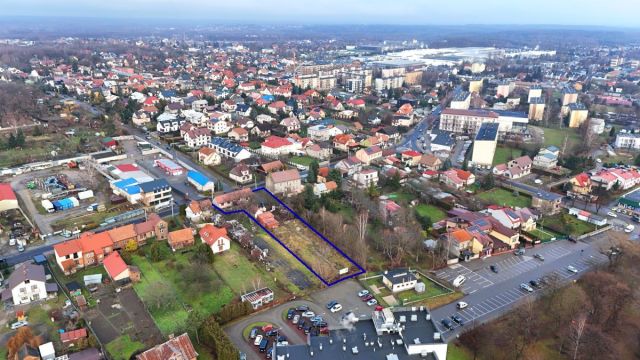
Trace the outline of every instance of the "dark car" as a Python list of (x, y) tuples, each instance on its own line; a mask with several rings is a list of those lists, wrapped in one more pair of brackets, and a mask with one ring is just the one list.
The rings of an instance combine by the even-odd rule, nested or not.
[(276, 336), (279, 334), (279, 329), (273, 329), (271, 330), (265, 334), (269, 337)]
[(540, 287), (540, 282), (536, 280), (533, 280), (529, 281), (529, 284), (533, 287), (535, 288)]
[(366, 302), (374, 298), (373, 295), (369, 294), (362, 298), (362, 301)]
[(265, 352), (267, 348), (269, 341), (267, 339), (263, 339), (259, 345), (259, 351), (261, 352)]
[(455, 314), (451, 316), (451, 318), (454, 322), (459, 324), (459, 325), (463, 326), (465, 322), (464, 321), (460, 315), (456, 314)]
[(499, 271), (498, 267), (495, 265), (490, 265), (490, 270), (495, 273), (498, 273)]
[(298, 323), (298, 329), (303, 329), (305, 325), (305, 321), (304, 320), (300, 320)]
[(320, 322), (315, 322), (314, 321), (313, 326), (318, 327), (325, 327), (327, 326), (327, 322), (323, 321), (318, 321)]
[(294, 308), (290, 308), (287, 313), (287, 319), (292, 319), (295, 314), (295, 310)]
[(448, 319), (443, 319), (442, 318), (441, 323), (445, 328), (449, 330), (453, 329), (453, 323)]
[(305, 305), (302, 305), (295, 308), (297, 309), (295, 310), (304, 312), (306, 311), (309, 311), (309, 306)]
[(278, 336), (277, 341), (278, 342), (280, 342), (287, 341), (287, 337), (282, 335), (280, 336)]
[(339, 303), (335, 300), (333, 300), (328, 303), (327, 303), (326, 307), (327, 309), (331, 309), (333, 307), (337, 304)]
[(310, 325), (308, 325), (304, 327), (304, 334), (309, 334), (311, 330), (312, 326)]

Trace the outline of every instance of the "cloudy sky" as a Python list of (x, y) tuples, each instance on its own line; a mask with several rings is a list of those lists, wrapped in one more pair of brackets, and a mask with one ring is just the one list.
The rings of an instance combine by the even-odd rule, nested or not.
[(344, 0), (191, 0), (2, 0), (1, 15), (69, 16), (92, 17), (208, 19), (218, 22), (231, 23), (351, 24), (395, 24), (428, 25), (491, 24), (523, 24), (592, 25), (631, 27), (640, 27), (640, 0), (537, 0), (533, 1), (513, 0)]

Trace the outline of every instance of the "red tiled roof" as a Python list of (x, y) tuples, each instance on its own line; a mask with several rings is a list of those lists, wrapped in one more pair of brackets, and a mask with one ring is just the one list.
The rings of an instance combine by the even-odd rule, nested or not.
[(104, 267), (108, 274), (112, 279), (116, 277), (126, 270), (128, 267), (117, 251), (116, 250), (103, 259), (103, 263)]
[(214, 226), (210, 224), (206, 224), (199, 232), (199, 234), (203, 242), (204, 242), (211, 246), (213, 244), (220, 238), (223, 237), (228, 239), (227, 232), (227, 228), (219, 228)]
[(164, 343), (156, 346), (138, 355), (137, 356), (137, 360), (165, 360), (174, 359), (189, 360), (197, 358), (198, 354), (195, 350), (192, 343), (189, 338), (189, 337), (186, 333), (171, 339)]
[(291, 142), (284, 138), (273, 135), (269, 137), (261, 144), (264, 146), (272, 148), (278, 148), (291, 145)]
[(84, 327), (79, 329), (74, 330), (63, 332), (65, 333), (60, 334), (60, 339), (63, 343), (66, 342), (73, 341), (87, 337), (87, 331)]
[(74, 253), (81, 252), (82, 250), (80, 243), (76, 240), (70, 240), (54, 245), (54, 250), (57, 255), (57, 256), (62, 257), (73, 254)]

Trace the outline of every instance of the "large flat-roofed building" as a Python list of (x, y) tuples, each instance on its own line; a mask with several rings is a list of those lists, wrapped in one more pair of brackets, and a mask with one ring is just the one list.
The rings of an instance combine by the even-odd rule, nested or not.
[(349, 329), (343, 329), (331, 330), (327, 336), (310, 336), (307, 344), (302, 345), (280, 346), (274, 348), (273, 359), (289, 359), (293, 360), (306, 359), (335, 360), (361, 358), (391, 360), (425, 359), (432, 360), (446, 360), (447, 352), (447, 343), (442, 340), (440, 332), (436, 327), (429, 312), (424, 307), (385, 309), (373, 312), (371, 319), (351, 322)]
[(528, 95), (528, 102), (531, 103), (532, 99), (535, 98), (541, 98), (542, 96), (542, 87), (539, 85), (532, 85), (529, 90)]
[(633, 149), (635, 150), (640, 149), (640, 134), (630, 133), (618, 133), (615, 140), (614, 145), (616, 148), (623, 149)]
[(586, 121), (588, 117), (588, 110), (584, 104), (580, 103), (573, 103), (568, 105), (569, 111), (569, 128), (575, 128), (580, 127), (580, 125)]
[(482, 123), (489, 122), (498, 122), (498, 114), (492, 111), (482, 110), (473, 110), (453, 109), (449, 108), (442, 111), (440, 118), (440, 130), (443, 130), (457, 133), (476, 134)]
[(546, 105), (544, 99), (540, 97), (534, 97), (529, 100), (529, 107), (528, 120), (539, 121), (543, 120), (544, 116), (545, 107)]
[(471, 93), (470, 95), (470, 93), (466, 91), (461, 90), (455, 92), (451, 101), (450, 106), (451, 109), (455, 109), (468, 110), (470, 106)]
[(499, 124), (493, 123), (484, 123), (480, 128), (474, 140), (473, 147), (472, 157), (470, 165), (483, 168), (491, 168), (497, 144)]

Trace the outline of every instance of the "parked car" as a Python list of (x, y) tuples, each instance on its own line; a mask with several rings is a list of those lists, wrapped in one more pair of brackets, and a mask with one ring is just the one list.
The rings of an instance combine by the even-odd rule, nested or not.
[(342, 305), (338, 303), (336, 303), (332, 308), (331, 306), (330, 311), (333, 313), (338, 312), (342, 310)]
[(262, 326), (261, 330), (266, 333), (267, 332), (271, 331), (274, 328), (272, 324), (267, 324), (263, 326)]
[(463, 309), (467, 307), (469, 305), (465, 302), (461, 301), (457, 303), (457, 308), (459, 309)]
[(361, 298), (366, 296), (369, 295), (369, 291), (365, 289), (366, 290), (360, 290), (362, 291), (358, 292), (358, 297), (362, 297)]
[(259, 348), (260, 352), (265, 352), (268, 346), (269, 341), (267, 339), (263, 339), (261, 343), (259, 344)]
[(543, 255), (539, 254), (535, 254), (534, 257), (535, 258), (541, 261), (544, 261), (545, 259)]
[(296, 314), (293, 318), (292, 322), (295, 326), (296, 323), (297, 325), (300, 319), (300, 315)]
[(453, 314), (455, 315), (451, 315), (451, 319), (456, 323), (457, 323), (462, 326), (465, 324), (465, 323), (461, 316), (457, 314)]
[(309, 319), (312, 322), (316, 322), (323, 321), (323, 320), (322, 316), (317, 315)]
[(572, 273), (577, 273), (578, 271), (578, 269), (571, 265), (569, 265), (568, 267), (567, 265), (567, 270)]
[(315, 313), (312, 311), (306, 311), (302, 313), (301, 316), (305, 318), (310, 318), (315, 316)]
[(362, 298), (363, 302), (364, 300), (365, 302), (370, 300), (373, 299), (373, 295), (369, 294), (365, 296)]
[(254, 341), (254, 345), (256, 346), (260, 345), (261, 341), (262, 343), (263, 337), (262, 335), (257, 335)]
[(12, 324), (11, 325), (11, 330), (15, 330), (21, 327), (29, 325), (28, 321), (19, 321)]
[(290, 308), (287, 313), (287, 319), (292, 319), (295, 314), (295, 310), (294, 308)]
[(617, 217), (617, 214), (615, 212), (611, 211), (610, 210), (607, 214), (607, 216), (615, 218)]
[(453, 329), (453, 323), (448, 319), (443, 319), (442, 318), (441, 323), (445, 328), (449, 330)]
[(490, 265), (490, 270), (495, 273), (498, 273), (499, 271), (498, 267), (496, 266), (498, 265)]
[(251, 339), (255, 339), (257, 335), (258, 331), (258, 329), (257, 328), (253, 328), (251, 331), (250, 336)]
[(377, 305), (377, 303), (378, 303), (376, 299), (369, 299), (371, 300), (367, 301), (367, 305), (370, 306)]
[(630, 233), (634, 231), (635, 227), (634, 225), (630, 224), (629, 224), (624, 228), (624, 232), (626, 233)]
[(335, 300), (333, 300), (326, 304), (327, 309), (331, 309), (332, 308), (337, 304), (339, 303)]
[(17, 248), (19, 252), (24, 252), (25, 249), (23, 245), (19, 243)]
[(298, 322), (297, 327), (299, 329), (303, 329), (306, 324), (305, 320), (302, 319)]
[(267, 332), (266, 336), (269, 337), (277, 336), (279, 333), (279, 329), (273, 329), (268, 332)]
[(318, 321), (320, 322), (315, 322), (314, 321), (313, 326), (321, 328), (324, 327), (328, 326), (328, 324), (324, 321)]
[(541, 286), (540, 285), (539, 281), (535, 280), (530, 280), (529, 283), (533, 288), (537, 288)]
[(520, 256), (525, 254), (525, 249), (523, 248), (518, 248), (514, 253), (515, 255)]
[(454, 287), (458, 287), (462, 285), (466, 280), (466, 277), (463, 275), (458, 275), (454, 280), (452, 284), (453, 284)]
[(295, 308), (297, 309), (295, 310), (299, 311), (304, 312), (309, 310), (309, 306), (305, 305), (301, 305)]
[(533, 292), (535, 290), (532, 287), (525, 283), (521, 283), (520, 286), (520, 288), (524, 290), (529, 292)]

